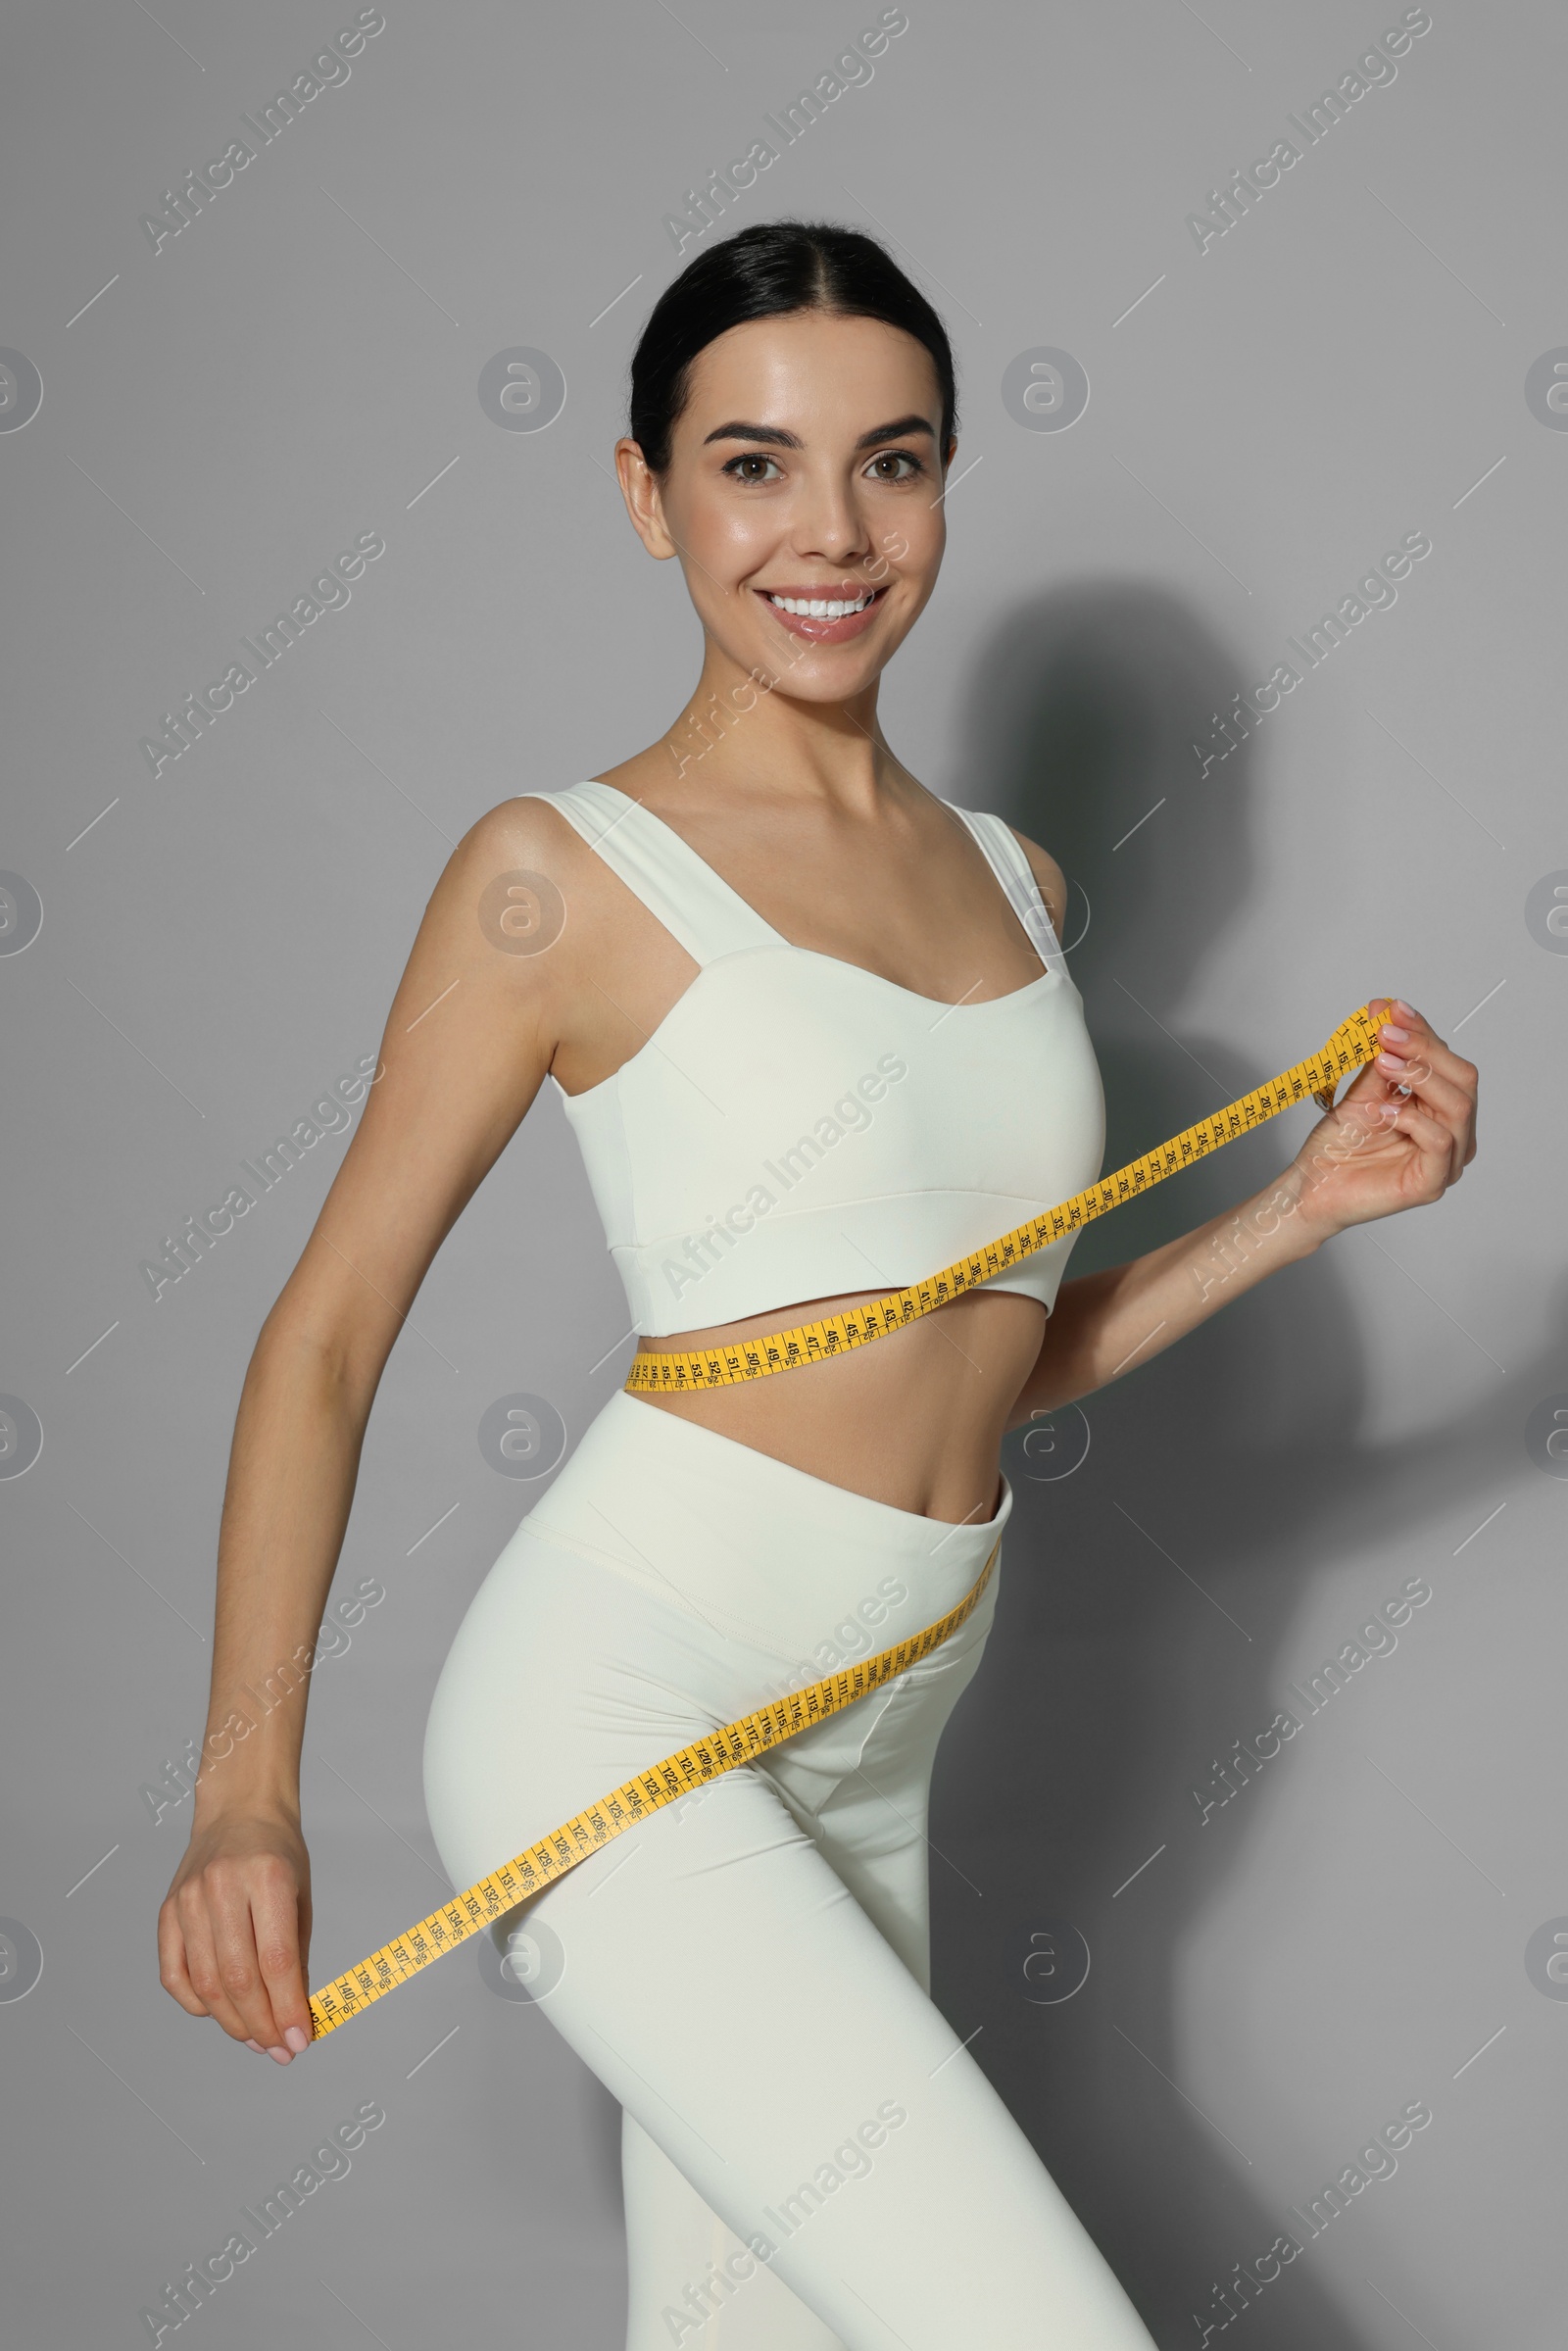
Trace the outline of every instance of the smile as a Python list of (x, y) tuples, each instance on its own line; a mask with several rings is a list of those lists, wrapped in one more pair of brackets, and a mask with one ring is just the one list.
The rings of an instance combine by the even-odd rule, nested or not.
[(840, 643), (862, 632), (886, 589), (866, 589), (852, 597), (756, 590), (787, 629), (817, 642)]

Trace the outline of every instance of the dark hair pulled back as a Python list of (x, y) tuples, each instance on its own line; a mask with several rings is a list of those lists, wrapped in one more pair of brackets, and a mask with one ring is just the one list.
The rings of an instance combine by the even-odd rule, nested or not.
[(631, 364), (628, 429), (656, 476), (668, 471), (673, 429), (687, 403), (692, 363), (705, 347), (731, 327), (757, 318), (808, 312), (877, 319), (906, 331), (923, 345), (934, 362), (943, 402), (939, 465), (957, 425), (955, 363), (949, 337), (935, 310), (876, 238), (839, 224), (788, 219), (751, 225), (702, 251), (664, 290), (646, 321)]

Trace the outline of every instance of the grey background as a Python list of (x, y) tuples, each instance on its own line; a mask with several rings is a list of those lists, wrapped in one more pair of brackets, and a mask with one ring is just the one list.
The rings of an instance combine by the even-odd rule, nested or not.
[[(1009, 815), (1062, 858), (1090, 927), (1073, 954), (1110, 1099), (1109, 1166), (1307, 1052), (1369, 993), (1403, 993), (1483, 1068), (1483, 1152), (1439, 1207), (1348, 1234), (1087, 1405), (1089, 1455), (1066, 1479), (1008, 1440), (1017, 1505), (994, 1647), (943, 1746), (932, 1821), (937, 1992), (1167, 2346), (1199, 2340), (1214, 2282), (1256, 2255), (1408, 2100), (1434, 2119), (1236, 2324), (1279, 2351), (1547, 2351), (1560, 2324), (1561, 2092), (1568, 2013), (1525, 1949), (1568, 1905), (1559, 1823), (1563, 1484), (1530, 1457), (1526, 1421), (1568, 1382), (1561, 1204), (1563, 955), (1525, 920), (1532, 887), (1566, 866), (1560, 713), (1566, 437), (1526, 405), (1526, 371), (1561, 344), (1563, 23), (1546, 5), (1453, 6), (1235, 228), (1200, 252), (1185, 217), (1345, 73), (1400, 10), (913, 5), (907, 29), (709, 232), (790, 212), (885, 232), (955, 335), (963, 411), (945, 578), (881, 701), (890, 740), (934, 790)], [(615, 2108), (530, 2001), (495, 1997), (470, 1944), (283, 2072), (182, 2015), (158, 1984), (153, 1925), (189, 1819), (141, 1795), (203, 1726), (218, 1510), (244, 1364), (342, 1153), (330, 1136), (156, 1304), (137, 1266), (377, 1041), (391, 992), (449, 844), (497, 799), (595, 773), (655, 738), (695, 680), (701, 641), (675, 567), (648, 565), (608, 472), (635, 333), (681, 260), (662, 219), (820, 73), (877, 10), (386, 5), (386, 30), (157, 254), (137, 221), (354, 17), (296, 1), (64, 5), (13, 19), (0, 195), (11, 230), (0, 338), (41, 372), (42, 408), (0, 444), (11, 662), (2, 864), (39, 894), (42, 931), (0, 964), (5, 1009), (8, 1265), (0, 1384), (42, 1422), (40, 1458), (0, 1490), (6, 1555), (4, 1913), (38, 1939), (42, 1977), (0, 2012), (11, 2342), (33, 2348), (146, 2341), (138, 2314), (367, 2098), (386, 2125), (188, 2324), (215, 2351), (423, 2341), (458, 2304), (479, 2339), (618, 2344), (623, 2301)], [(552, 1402), (572, 1443), (620, 1376), (624, 1315), (566, 1128), (548, 1091), (442, 1250), (384, 1377), (335, 1592), (374, 1575), (387, 1591), (313, 1691), (305, 1776), (319, 1984), (441, 1898), (418, 1785), (427, 1693), (463, 1608), (531, 1497), (479, 1452), (483, 1412), (517, 1391)], [(154, 780), (137, 741), (364, 531), (387, 553), (211, 731)], [(1413, 530), (1434, 551), (1230, 759), (1199, 776), (1211, 714)], [(1410, 1576), (1432, 1599), (1234, 1800), (1202, 1821), (1192, 1791)], [(1074, 1271), (1148, 1248), (1246, 1194), (1296, 1148), (1298, 1112), (1083, 1240)], [(476, 392), (485, 363), (518, 345), (554, 359), (567, 399), (546, 432), (500, 430)], [(1001, 397), (1008, 365), (1039, 346), (1072, 354), (1092, 391), (1070, 431), (1024, 430)], [(1092, 1954), (1081, 1990), (1042, 2005), (1023, 1958), (1065, 1925)]]

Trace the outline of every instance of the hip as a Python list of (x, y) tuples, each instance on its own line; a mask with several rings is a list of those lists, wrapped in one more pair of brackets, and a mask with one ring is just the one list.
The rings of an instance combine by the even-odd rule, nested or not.
[[(426, 1803), (449, 1867), (466, 1868), (471, 1840), (480, 1871), (690, 1739), (934, 1623), (968, 1592), (1008, 1522), (1012, 1496), (1004, 1479), (996, 1510), (965, 1525), (937, 1521), (849, 1490), (621, 1393), (604, 1407), (552, 1486), (518, 1527), (475, 1592), (439, 1672), (423, 1746)], [(931, 1741), (978, 1664), (996, 1604), (1000, 1560), (979, 1605), (956, 1633), (896, 1680), (787, 1741), (773, 1760), (808, 1805), (855, 1767), (873, 1724), (894, 1743)]]

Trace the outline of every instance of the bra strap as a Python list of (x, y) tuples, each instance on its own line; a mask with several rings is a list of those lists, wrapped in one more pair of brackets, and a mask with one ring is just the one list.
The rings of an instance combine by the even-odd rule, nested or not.
[(1030, 863), (1007, 823), (990, 811), (965, 809), (952, 803), (945, 803), (962, 819), (979, 845), (1046, 969), (1065, 972), (1065, 959)]
[(604, 782), (587, 778), (560, 791), (521, 793), (553, 804), (612, 869), (701, 966), (748, 948), (787, 944), (675, 830), (642, 805)]

